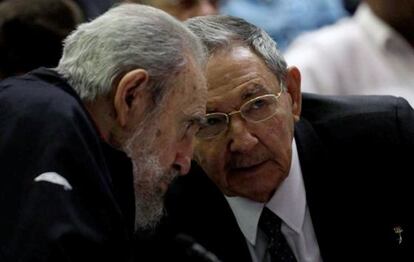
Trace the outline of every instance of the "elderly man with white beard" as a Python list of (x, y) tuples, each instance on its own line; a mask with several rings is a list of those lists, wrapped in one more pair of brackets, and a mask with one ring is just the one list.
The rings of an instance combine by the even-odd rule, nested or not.
[(193, 136), (198, 130), (205, 113), (206, 85), (203, 73), (206, 58), (204, 48), (198, 39), (178, 21), (162, 11), (150, 7), (126, 3), (114, 8), (92, 21), (81, 25), (65, 40), (63, 56), (55, 69), (40, 68), (20, 77), (6, 79), (0, 83), (0, 204), (2, 208), (0, 227), (0, 261), (132, 261), (131, 242), (135, 230), (151, 228), (156, 225), (163, 212), (163, 196), (171, 180), (177, 175), (185, 175), (190, 167)]

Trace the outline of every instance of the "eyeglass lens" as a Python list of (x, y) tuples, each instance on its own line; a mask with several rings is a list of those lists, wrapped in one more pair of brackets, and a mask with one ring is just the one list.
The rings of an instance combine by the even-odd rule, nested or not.
[[(277, 110), (277, 97), (271, 94), (258, 97), (251, 100), (242, 105), (240, 109), (240, 113), (245, 120), (251, 122), (258, 122), (266, 120), (273, 116)], [(204, 126), (200, 128), (199, 132), (197, 133), (197, 137), (202, 138), (208, 138), (213, 137), (217, 135), (226, 130), (230, 119), (229, 120), (228, 114), (222, 113), (212, 113), (206, 115), (206, 122)]]

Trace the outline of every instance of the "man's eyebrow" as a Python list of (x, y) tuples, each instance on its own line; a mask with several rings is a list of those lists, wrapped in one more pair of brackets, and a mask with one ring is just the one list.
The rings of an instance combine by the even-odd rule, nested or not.
[(200, 124), (204, 123), (205, 119), (205, 114), (198, 114), (194, 115), (191, 115), (187, 116), (185, 121), (188, 122), (199, 124)]
[[(255, 96), (259, 93), (263, 92), (264, 93), (269, 93), (269, 90), (262, 85), (260, 84), (253, 84), (247, 87), (242, 91), (240, 96), (242, 101), (244, 101)], [(216, 112), (218, 111), (216, 107), (210, 106), (210, 108), (208, 102), (207, 104), (207, 113)]]
[(208, 107), (208, 104), (206, 110), (207, 114), (212, 112), (216, 112), (217, 111), (215, 107)]
[(192, 121), (198, 124), (201, 124), (205, 122), (205, 114), (201, 115), (194, 116), (192, 120), (194, 120)]
[(258, 93), (263, 91), (268, 92), (268, 91), (263, 85), (259, 84), (255, 84), (246, 88), (241, 94), (241, 99), (244, 100), (248, 99), (252, 97)]
[(212, 100), (214, 101), (207, 101), (206, 108), (206, 112), (207, 114), (213, 112), (217, 112), (217, 107), (215, 106), (216, 102), (216, 99)]

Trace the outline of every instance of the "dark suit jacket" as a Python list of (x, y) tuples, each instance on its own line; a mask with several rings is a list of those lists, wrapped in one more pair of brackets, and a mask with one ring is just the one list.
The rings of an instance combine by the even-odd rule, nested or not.
[[(414, 140), (414, 114), (412, 108), (402, 98), (372, 96), (368, 97), (330, 97), (304, 94), (301, 120), (295, 125), (295, 136), (305, 184), (307, 200), (323, 261), (412, 261), (414, 251), (413, 238), (413, 216), (409, 214), (413, 211), (413, 190), (412, 185)], [(251, 261), (246, 241), (239, 228), (231, 210), (222, 194), (196, 164), (189, 175), (178, 179), (171, 188), (166, 200), (167, 216), (154, 241), (158, 244), (179, 232), (190, 235), (201, 244), (214, 253), (223, 261)], [(399, 226), (403, 229), (402, 243), (398, 245), (398, 236), (393, 229)], [(173, 251), (161, 253), (170, 255)]]
[[(19, 77), (0, 81), (0, 262), (102, 261), (132, 261), (131, 246), (134, 228), (134, 199), (132, 165), (130, 160), (124, 153), (113, 148), (101, 139), (92, 119), (85, 108), (80, 98), (61, 76), (53, 70), (41, 68)], [(50, 179), (38, 181), (39, 175), (54, 171), (67, 181), (71, 188), (67, 189)]]

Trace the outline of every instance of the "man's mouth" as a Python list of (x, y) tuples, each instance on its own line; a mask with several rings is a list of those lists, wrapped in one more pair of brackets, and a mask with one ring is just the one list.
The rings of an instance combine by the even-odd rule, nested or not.
[(235, 166), (230, 168), (231, 171), (234, 172), (247, 172), (251, 173), (252, 172), (256, 172), (259, 168), (260, 170), (261, 166), (267, 161), (263, 161), (255, 163), (254, 163)]

